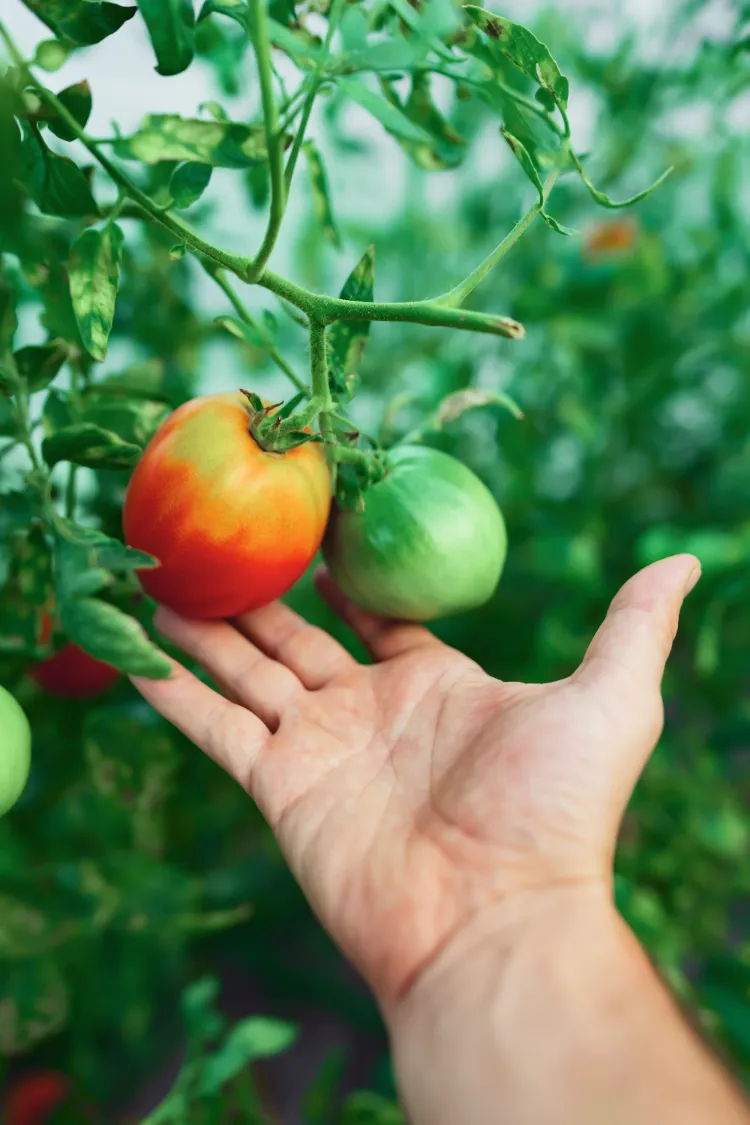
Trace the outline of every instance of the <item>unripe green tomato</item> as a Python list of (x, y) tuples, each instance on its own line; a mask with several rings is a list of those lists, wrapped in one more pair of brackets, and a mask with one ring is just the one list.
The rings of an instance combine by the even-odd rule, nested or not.
[(364, 492), (364, 511), (337, 510), (332, 518), (322, 547), (329, 570), (340, 589), (360, 607), (378, 615), (412, 621), (425, 621), (477, 607), (491, 598), (500, 577), (508, 550), (504, 518), (490, 492), (475, 474), (461, 462), (443, 452), (426, 447), (404, 445), (389, 451), (387, 475)]
[(24, 712), (13, 696), (5, 689), (0, 686), (0, 817), (9, 810), (16, 802), (24, 790), (30, 769), (31, 755), (31, 733), (28, 721)]

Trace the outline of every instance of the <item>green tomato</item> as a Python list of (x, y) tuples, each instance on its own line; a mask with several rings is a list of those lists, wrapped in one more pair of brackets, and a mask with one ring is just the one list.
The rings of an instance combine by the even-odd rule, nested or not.
[(463, 463), (440, 451), (421, 446), (396, 446), (388, 455), (388, 474), (364, 493), (364, 511), (336, 510), (322, 546), (329, 570), (340, 589), (360, 607), (382, 616), (415, 621), (423, 621), (456, 613), (484, 604), (493, 594), (501, 574), (507, 553), (507, 536), (503, 517), (489, 490)]
[(31, 732), (25, 713), (12, 695), (0, 685), (0, 817), (9, 810), (16, 802), (24, 790), (30, 769), (31, 753)]

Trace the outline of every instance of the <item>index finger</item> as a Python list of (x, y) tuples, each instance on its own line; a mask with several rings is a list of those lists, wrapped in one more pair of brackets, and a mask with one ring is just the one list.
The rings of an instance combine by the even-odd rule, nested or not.
[(270, 738), (270, 732), (257, 716), (243, 708), (232, 703), (200, 680), (176, 661), (172, 661), (172, 674), (168, 680), (157, 680), (131, 676), (131, 681), (144, 698), (164, 717), (199, 747), (250, 793), (256, 757)]

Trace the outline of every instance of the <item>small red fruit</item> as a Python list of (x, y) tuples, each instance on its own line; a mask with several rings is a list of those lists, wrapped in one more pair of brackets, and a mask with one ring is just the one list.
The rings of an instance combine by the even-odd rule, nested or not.
[[(122, 675), (116, 668), (93, 657), (72, 642), (67, 642), (56, 654), (31, 666), (30, 674), (36, 683), (48, 694), (55, 697), (82, 700), (92, 699), (106, 693)], [(42, 620), (40, 641), (45, 644), (52, 634), (52, 619), (45, 610)]]
[(34, 1074), (25, 1075), (16, 1080), (12, 1085), (4, 1100), (2, 1118), (6, 1125), (45, 1125), (52, 1113), (66, 1098), (70, 1091), (70, 1081), (65, 1075), (50, 1071), (45, 1071)]

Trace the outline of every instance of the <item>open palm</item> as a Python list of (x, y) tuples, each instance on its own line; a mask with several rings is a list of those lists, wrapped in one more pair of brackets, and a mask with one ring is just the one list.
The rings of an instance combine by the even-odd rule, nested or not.
[(385, 1003), (402, 995), (437, 951), (481, 914), (510, 897), (545, 888), (608, 880), (617, 828), (627, 799), (662, 727), (660, 681), (675, 631), (680, 604), (699, 570), (693, 556), (676, 556), (641, 571), (621, 589), (579, 669), (568, 678), (548, 685), (501, 683), (420, 626), (380, 621), (347, 603), (325, 573), (319, 576), (320, 592), (365, 641), (376, 662), (361, 666), (335, 640), (278, 602), (232, 622), (192, 622), (161, 609), (159, 629), (206, 668), (224, 694), (218, 694), (177, 664), (170, 681), (136, 681), (146, 698), (232, 775), (254, 797), (273, 828), (292, 869), (322, 921)]

